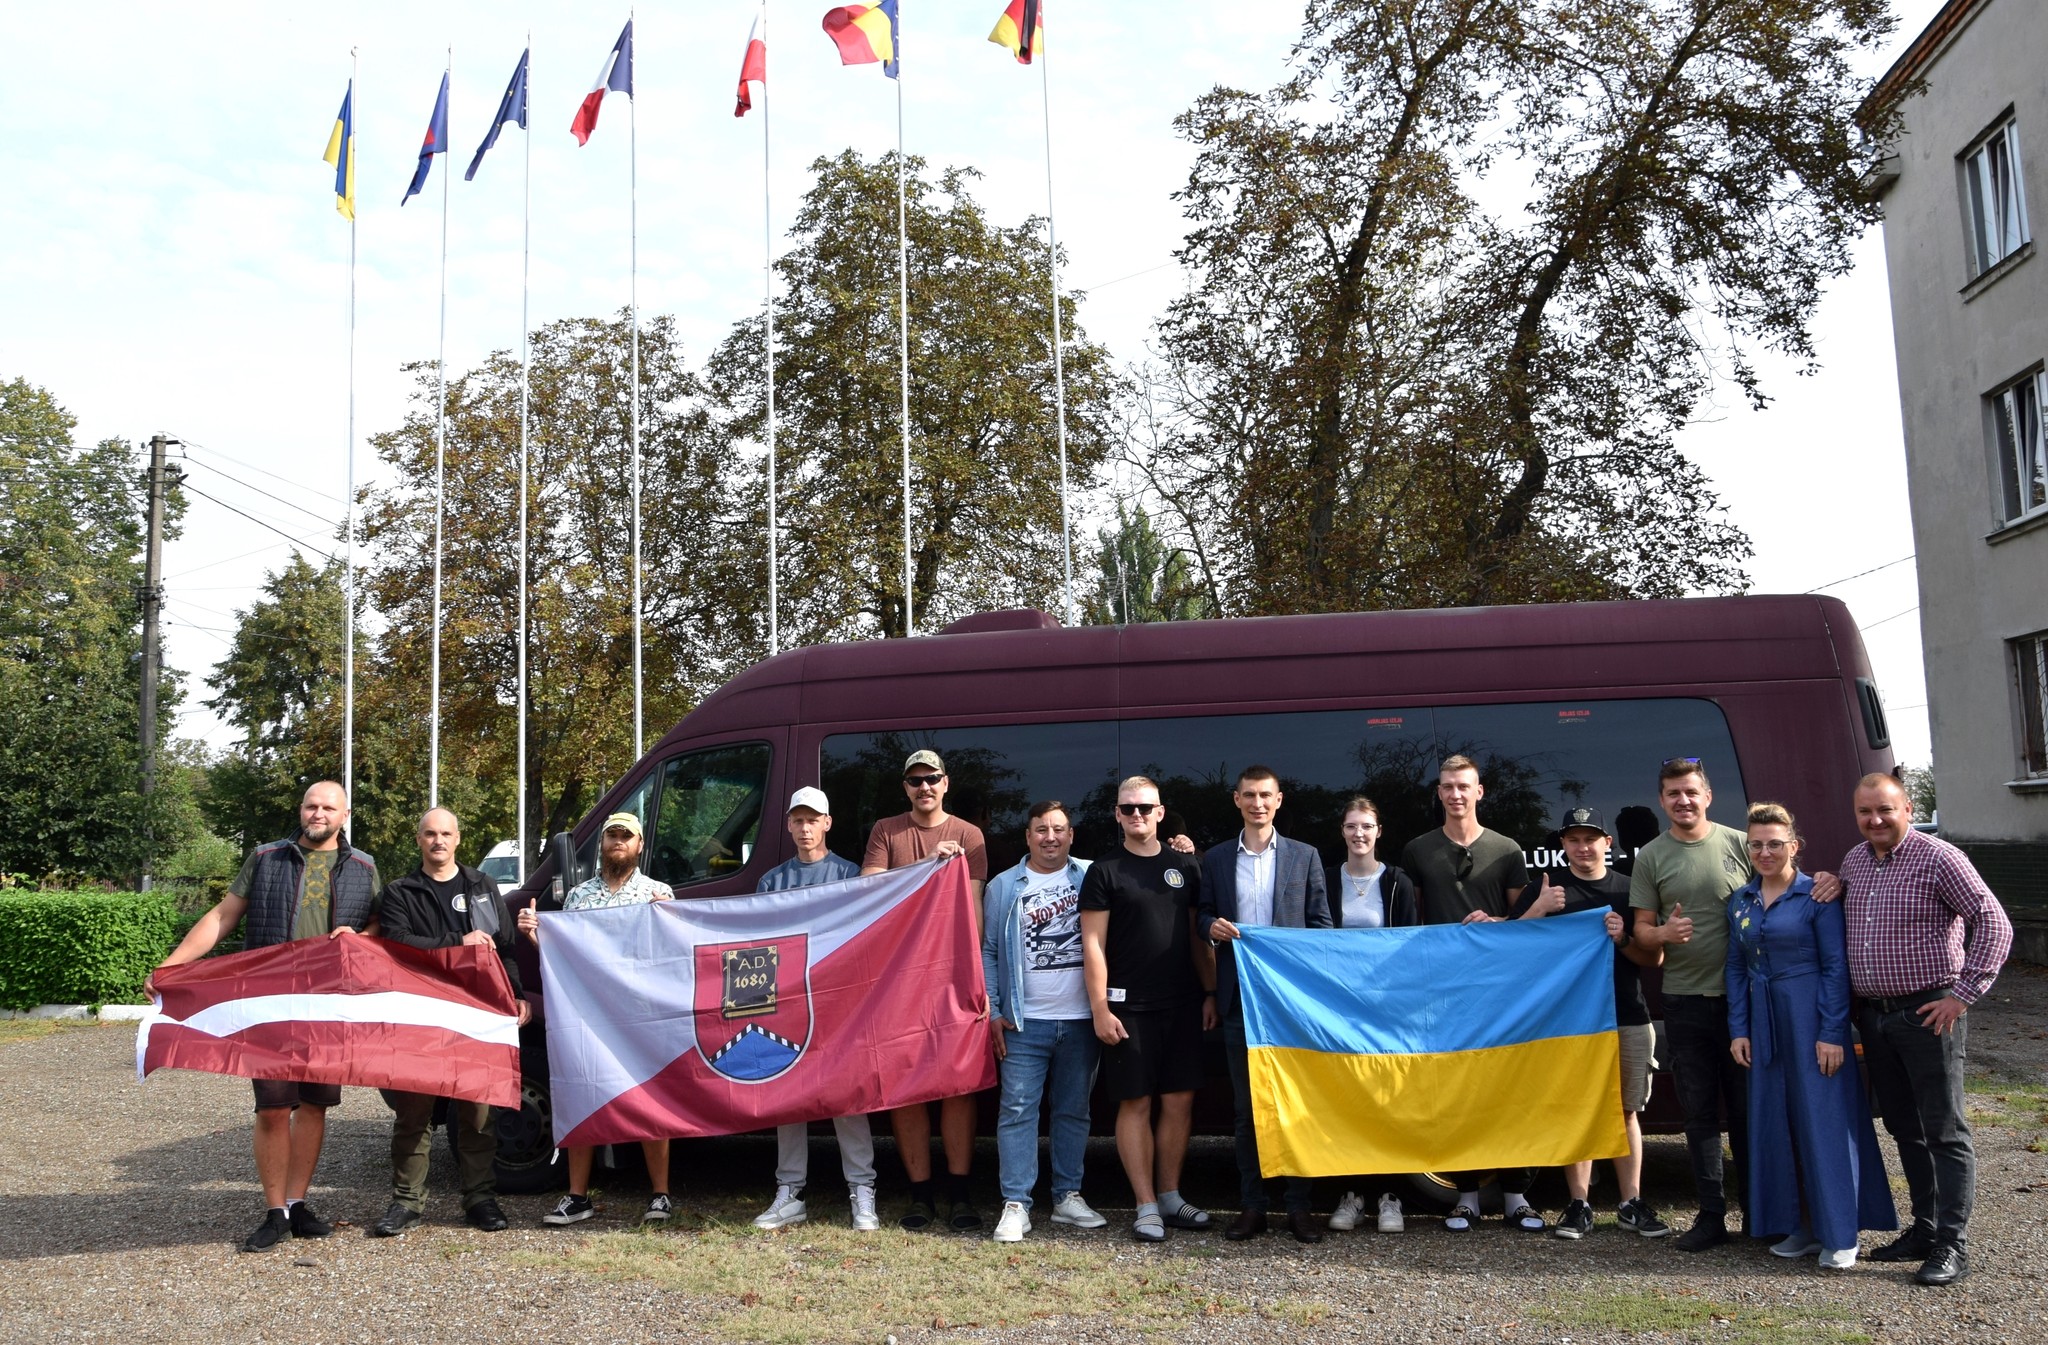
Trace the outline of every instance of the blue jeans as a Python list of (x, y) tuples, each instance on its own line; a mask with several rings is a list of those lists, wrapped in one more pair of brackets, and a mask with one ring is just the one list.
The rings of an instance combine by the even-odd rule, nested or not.
[(1017, 1201), (1029, 1208), (1038, 1175), (1038, 1124), (1041, 1104), (1050, 1101), (1050, 1153), (1053, 1201), (1081, 1189), (1083, 1163), (1089, 1128), (1089, 1100), (1095, 1080), (1099, 1046), (1089, 1018), (1070, 1020), (1027, 1019), (1023, 1030), (1004, 1032), (1006, 1054), (1000, 1065), (1000, 1092), (997, 1127), (1001, 1195), (1005, 1201)]

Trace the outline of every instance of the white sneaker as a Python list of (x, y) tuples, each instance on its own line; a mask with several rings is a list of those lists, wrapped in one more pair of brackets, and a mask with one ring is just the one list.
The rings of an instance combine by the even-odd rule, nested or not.
[(993, 1234), (993, 1241), (1009, 1243), (1021, 1242), (1032, 1227), (1027, 1208), (1019, 1201), (1006, 1201)]
[(1087, 1229), (1094, 1229), (1106, 1226), (1107, 1220), (1087, 1204), (1079, 1192), (1075, 1191), (1067, 1194), (1057, 1202), (1051, 1216), (1051, 1222)]
[(1328, 1226), (1332, 1231), (1347, 1232), (1355, 1229), (1364, 1212), (1364, 1200), (1354, 1192), (1347, 1191), (1328, 1221)]
[(875, 1187), (871, 1185), (849, 1185), (849, 1196), (852, 1215), (852, 1226), (859, 1231), (877, 1231), (881, 1227), (877, 1211)]
[(1377, 1228), (1380, 1233), (1401, 1233), (1405, 1231), (1405, 1223), (1401, 1202), (1389, 1192), (1382, 1195), (1378, 1203)]
[(1819, 1256), (1818, 1265), (1824, 1269), (1842, 1271), (1853, 1267), (1858, 1257), (1858, 1247), (1851, 1246), (1843, 1249), (1824, 1249)]
[(755, 1226), (762, 1229), (776, 1229), (806, 1222), (808, 1217), (807, 1206), (798, 1194), (801, 1189), (779, 1184), (773, 1203), (769, 1208), (753, 1220)]
[(1822, 1244), (1803, 1228), (1795, 1228), (1792, 1233), (1770, 1247), (1771, 1254), (1781, 1258), (1796, 1259), (1822, 1251)]

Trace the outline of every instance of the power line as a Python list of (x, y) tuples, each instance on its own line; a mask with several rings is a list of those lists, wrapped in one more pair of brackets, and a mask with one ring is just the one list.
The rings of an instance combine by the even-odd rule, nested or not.
[(1872, 568), (1820, 585), (1805, 592), (1809, 594), (1818, 593), (1832, 587), (1885, 570), (1914, 559), (1916, 553), (1908, 553), (1907, 555)]
[(1876, 622), (1861, 626), (1861, 631), (1866, 632), (1911, 614), (1919, 610), (1919, 604), (1915, 605)]
[(335, 496), (258, 466), (209, 447), (185, 441), (186, 449), (196, 448), (225, 460), (273, 479), (314, 496), (340, 504), (346, 504), (345, 498)]
[(332, 526), (338, 522), (330, 516), (318, 513), (265, 489), (236, 477), (209, 463), (188, 457), (186, 461), (189, 465), (201, 467), (279, 504), (297, 511), (318, 522)]
[[(244, 553), (220, 560), (203, 564), (167, 577), (167, 581), (177, 579), (209, 569), (243, 560), (276, 548), (282, 543), (272, 542)], [(248, 585), (245, 587), (259, 587), (256, 585)]]
[(301, 538), (280, 528), (273, 524), (226, 503), (190, 485), (189, 481), (182, 487), (200, 499), (205, 499), (242, 517), (312, 552), (331, 564), (334, 559), (332, 555), (306, 542)]

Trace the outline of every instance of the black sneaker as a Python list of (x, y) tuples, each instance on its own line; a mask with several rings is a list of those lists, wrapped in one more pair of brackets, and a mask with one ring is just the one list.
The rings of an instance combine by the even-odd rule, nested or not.
[(1724, 1217), (1702, 1213), (1695, 1220), (1692, 1227), (1675, 1239), (1674, 1246), (1679, 1250), (1687, 1252), (1698, 1252), (1729, 1242), (1729, 1235), (1726, 1229)]
[(484, 1232), (496, 1232), (505, 1230), (508, 1226), (508, 1220), (495, 1198), (486, 1198), (467, 1208), (464, 1218), (473, 1227)]
[(1931, 1230), (1916, 1224), (1891, 1242), (1872, 1251), (1868, 1256), (1869, 1261), (1891, 1263), (1926, 1259), (1933, 1250), (1934, 1244)]
[(586, 1195), (565, 1194), (553, 1209), (541, 1217), (546, 1225), (563, 1226), (589, 1219), (594, 1215), (594, 1205)]
[(295, 1239), (328, 1237), (334, 1231), (332, 1223), (321, 1218), (303, 1199), (289, 1207), (288, 1220), (291, 1233)]
[(1574, 1199), (1569, 1201), (1552, 1231), (1556, 1237), (1568, 1240), (1579, 1240), (1593, 1229), (1594, 1217), (1590, 1204), (1583, 1200)]
[(274, 1208), (267, 1211), (265, 1219), (241, 1244), (240, 1251), (247, 1253), (266, 1252), (291, 1239), (290, 1221), (284, 1209)]
[(1672, 1230), (1641, 1197), (1622, 1203), (1617, 1212), (1617, 1222), (1623, 1228), (1647, 1238), (1659, 1238), (1669, 1235)]
[(423, 1218), (420, 1211), (413, 1209), (402, 1202), (394, 1200), (370, 1230), (370, 1237), (387, 1238), (399, 1236)]

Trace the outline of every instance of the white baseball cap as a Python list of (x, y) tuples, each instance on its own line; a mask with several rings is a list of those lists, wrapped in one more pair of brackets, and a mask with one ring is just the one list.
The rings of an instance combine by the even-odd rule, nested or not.
[(831, 811), (827, 797), (821, 789), (807, 786), (798, 789), (792, 794), (786, 812), (793, 811), (800, 807), (806, 807), (822, 815), (829, 815)]

